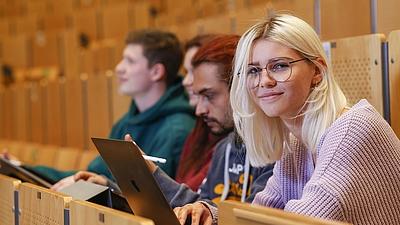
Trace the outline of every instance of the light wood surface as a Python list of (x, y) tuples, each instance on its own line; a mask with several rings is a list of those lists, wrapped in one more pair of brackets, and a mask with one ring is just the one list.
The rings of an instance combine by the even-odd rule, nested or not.
[(342, 1), (334, 0), (320, 0), (321, 10), (321, 38), (324, 40), (334, 39), (368, 34), (371, 33), (370, 20), (370, 0), (357, 0), (347, 1), (344, 5)]
[(5, 225), (14, 225), (15, 223), (15, 219), (13, 210), (14, 206), (14, 192), (18, 186), (21, 182), (19, 180), (5, 176), (0, 174), (0, 216), (0, 224)]
[(287, 212), (277, 209), (264, 207), (233, 201), (227, 200), (229, 201), (224, 201), (219, 204), (219, 225), (348, 225), (350, 224), (334, 221), (324, 220), (320, 219)]
[[(4, 116), (5, 114), (3, 110), (0, 110), (0, 139), (5, 139), (5, 133), (6, 133), (4, 129), (5, 127), (5, 123)], [(4, 99), (4, 88), (0, 86), (0, 106), (2, 107), (6, 107)]]
[(314, 15), (313, 10), (314, 0), (281, 0), (279, 1), (266, 1), (262, 3), (255, 5), (249, 6), (244, 3), (243, 5), (239, 4), (236, 7), (236, 9), (233, 13), (235, 21), (235, 25), (234, 32), (240, 35), (242, 34), (253, 25), (260, 20), (266, 18), (274, 13), (290, 13), (296, 15), (304, 20), (312, 26), (314, 26)]
[[(57, 34), (56, 32), (40, 32), (39, 34), (31, 38), (30, 46), (30, 52), (32, 55), (32, 66), (37, 67), (59, 65), (60, 61), (59, 60), (59, 46)], [(47, 21), (41, 20), (41, 21), (45, 27)], [(52, 21), (48, 23), (54, 22), (56, 23), (59, 21)], [(51, 19), (57, 19), (56, 17)]]
[[(95, 40), (99, 38), (98, 31), (97, 12), (96, 8), (88, 8), (77, 11), (74, 11), (72, 17), (72, 21), (74, 26), (77, 33), (83, 33), (87, 35), (90, 40)], [(74, 77), (76, 77), (76, 74), (74, 74)]]
[(87, 170), (88, 165), (90, 164), (93, 159), (95, 159), (96, 156), (98, 156), (98, 152), (94, 150), (85, 150), (80, 153), (80, 155), (77, 168), (79, 170)]
[(331, 41), (331, 59), (334, 77), (343, 91), (350, 106), (356, 103), (361, 99), (367, 99), (383, 116), (383, 102), (382, 79), (381, 45), (384, 40), (384, 37), (381, 33), (334, 40)]
[(128, 4), (117, 4), (115, 5), (111, 5), (107, 7), (100, 11), (99, 11), (98, 15), (100, 19), (100, 28), (101, 26), (99, 37), (103, 39), (111, 38), (126, 35), (129, 30), (129, 9)]
[(28, 106), (28, 92), (27, 85), (23, 83), (18, 83), (13, 86), (12, 90), (15, 100), (14, 105), (15, 119), (13, 124), (14, 126), (13, 130), (14, 132), (13, 137), (14, 135), (15, 140), (22, 141), (28, 141), (29, 136), (31, 135), (28, 131), (28, 117), (30, 112), (27, 106)]
[(112, 125), (111, 110), (111, 97), (109, 94), (109, 89), (111, 88), (111, 84), (108, 83), (107, 77), (103, 74), (98, 74), (100, 75), (88, 77), (87, 83), (88, 109), (87, 120), (88, 118), (88, 132), (89, 138), (88, 139), (89, 145), (89, 149), (95, 149), (90, 137), (108, 137), (108, 135), (111, 130)]
[(28, 140), (30, 141), (38, 143), (44, 143), (45, 136), (44, 118), (44, 114), (43, 116), (44, 110), (44, 94), (41, 85), (35, 82), (31, 82), (29, 88), (28, 87), (29, 93), (28, 100), (29, 104), (30, 112), (28, 123), (29, 123), (28, 129), (29, 127), (29, 133), (31, 134), (31, 138)]
[(28, 142), (21, 145), (21, 147), (20, 154), (19, 152), (20, 158), (19, 158), (24, 164), (35, 165), (37, 163), (40, 157), (40, 148), (43, 146), (39, 144), (31, 142)]
[(398, 0), (378, 0), (377, 3), (377, 31), (378, 33), (382, 33), (386, 35), (388, 35), (391, 31), (400, 29), (400, 21), (398, 18), (398, 10), (395, 10), (400, 8), (400, 1)]
[(6, 89), (3, 94), (3, 98), (4, 108), (8, 110), (3, 110), (3, 128), (1, 129), (4, 129), (3, 134), (4, 138), (7, 139), (11, 140), (12, 138), (13, 130), (14, 128), (13, 123), (15, 114), (14, 113), (14, 98), (13, 93), (10, 89)]
[(391, 121), (391, 125), (395, 132), (400, 139), (400, 30), (395, 30), (397, 31), (392, 31), (389, 35), (388, 39), (389, 45), (389, 67), (390, 89), (390, 107)]
[(66, 123), (66, 140), (67, 146), (79, 148), (84, 149), (88, 137), (86, 132), (87, 126), (87, 121), (84, 117), (83, 94), (83, 85), (81, 79), (74, 78), (72, 79), (67, 79), (65, 85), (65, 101)]
[(62, 84), (57, 79), (56, 81), (52, 81), (47, 84), (44, 91), (46, 92), (46, 97), (45, 116), (46, 114), (45, 120), (46, 134), (47, 132), (45, 144), (49, 144), (61, 146), (64, 140), (63, 140), (65, 133), (65, 112), (62, 108), (62, 104), (64, 103), (64, 99), (62, 99)]
[(64, 209), (69, 207), (68, 205), (72, 198), (63, 194), (46, 189), (32, 184), (26, 183), (22, 183), (19, 187), (19, 204), (21, 212), (20, 217), (20, 225), (31, 225), (35, 224), (48, 225), (64, 225)]
[(61, 170), (75, 170), (78, 164), (79, 156), (81, 153), (80, 149), (72, 148), (62, 147), (64, 148), (59, 148), (57, 151), (57, 155), (55, 161), (55, 168)]
[(153, 221), (149, 219), (144, 218), (116, 210), (91, 203), (83, 201), (77, 201), (75, 200), (70, 203), (70, 224), (73, 225), (154, 225)]
[(55, 166), (55, 162), (58, 152), (58, 148), (57, 146), (43, 145), (38, 148), (38, 156), (34, 164), (37, 165), (39, 165), (53, 167)]

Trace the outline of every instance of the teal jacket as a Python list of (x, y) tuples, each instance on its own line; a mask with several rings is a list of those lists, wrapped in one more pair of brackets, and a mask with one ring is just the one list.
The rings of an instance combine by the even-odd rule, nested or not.
[[(181, 78), (179, 78), (173, 84), (169, 86), (165, 93), (155, 105), (143, 112), (139, 113), (136, 105), (133, 100), (129, 110), (113, 127), (109, 137), (115, 139), (123, 139), (125, 134), (130, 134), (136, 142), (146, 154), (167, 159), (167, 163), (158, 165), (170, 176), (174, 178), (176, 172), (181, 152), (186, 138), (194, 126), (195, 121), (193, 109), (189, 104), (181, 82)], [(40, 166), (37, 166), (32, 168), (37, 172), (51, 179), (56, 181), (75, 173), (77, 171), (59, 171), (52, 168)], [(89, 165), (87, 169), (88, 171), (103, 175), (113, 180), (112, 175), (107, 166), (99, 155)]]

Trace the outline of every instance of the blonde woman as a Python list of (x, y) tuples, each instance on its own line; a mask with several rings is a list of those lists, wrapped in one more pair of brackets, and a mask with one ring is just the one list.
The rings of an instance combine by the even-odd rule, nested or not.
[[(335, 81), (318, 36), (308, 24), (299, 18), (289, 15), (280, 14), (256, 24), (243, 35), (239, 43), (235, 57), (234, 76), (230, 96), (236, 129), (244, 141), (249, 154), (250, 162), (253, 166), (261, 166), (276, 161), (273, 175), (268, 181), (264, 190), (257, 194), (253, 203), (297, 213), (333, 220), (345, 221), (355, 224), (400, 224), (400, 142), (390, 127), (373, 107), (365, 100), (360, 101), (350, 108), (343, 93)], [(180, 218), (192, 213), (193, 224), (217, 222), (217, 209), (204, 203), (196, 203), (185, 207), (187, 211), (181, 210)]]

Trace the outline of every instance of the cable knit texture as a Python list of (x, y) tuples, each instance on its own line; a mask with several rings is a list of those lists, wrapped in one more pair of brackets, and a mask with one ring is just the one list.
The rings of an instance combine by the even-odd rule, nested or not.
[(365, 100), (361, 100), (332, 124), (327, 130), (320, 141), (313, 161), (312, 153), (297, 141), (293, 140), (290, 145), (291, 151), (284, 154), (281, 159), (275, 165), (274, 174), (268, 181), (265, 189), (257, 194), (253, 203), (266, 206), (283, 209), (287, 211), (328, 219), (344, 221), (357, 225), (370, 225), (374, 224), (387, 225), (400, 224), (400, 142), (391, 128), (375, 109)]

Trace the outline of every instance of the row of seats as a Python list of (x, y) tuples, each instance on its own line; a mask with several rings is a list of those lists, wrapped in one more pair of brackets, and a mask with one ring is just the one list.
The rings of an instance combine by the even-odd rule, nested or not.
[(0, 151), (8, 151), (12, 155), (16, 157), (20, 160), (25, 164), (32, 165), (42, 165), (47, 166), (61, 170), (86, 170), (88, 164), (99, 154), (95, 151), (83, 151), (79, 149), (46, 145), (42, 145), (34, 143), (29, 143), (9, 141), (4, 141), (0, 140)]
[[(130, 98), (121, 96), (117, 92), (117, 86), (115, 77), (110, 71), (108, 74), (83, 76), (79, 79), (62, 79), (48, 82), (25, 84), (19, 84), (6, 89), (0, 89), (0, 106), (6, 110), (0, 110), (0, 138), (4, 139), (79, 148), (80, 149), (95, 149), (90, 140), (91, 136), (107, 137), (113, 123), (127, 111), (130, 103)], [(326, 47), (336, 79), (342, 88), (351, 105), (364, 98), (368, 100), (391, 124), (397, 135), (400, 136), (400, 115), (398, 111), (400, 94), (399, 88), (400, 84), (400, 31), (392, 31), (386, 39), (381, 33), (334, 40), (326, 43)]]
[[(151, 27), (168, 30), (177, 34), (180, 39), (184, 41), (198, 34), (207, 33), (234, 33), (241, 34), (257, 20), (273, 12), (281, 10), (289, 10), (302, 18), (321, 32), (322, 39), (326, 40), (338, 37), (352, 36), (370, 33), (370, 13), (367, 2), (363, 0), (353, 0), (345, 6), (338, 1), (290, 0), (271, 1), (253, 0), (191, 0), (165, 0), (141, 1), (121, 0), (117, 1), (101, 0), (86, 0), (64, 1), (48, 0), (28, 1), (10, 1), (14, 4), (9, 4), (1, 0), (0, 5), (0, 17), (2, 8), (13, 8), (15, 2), (21, 2), (30, 14), (0, 20), (0, 64), (9, 65), (24, 78), (29, 77), (32, 69), (55, 67), (57, 76), (61, 75), (75, 77), (82, 73), (104, 72), (105, 70), (112, 69), (115, 64), (112, 56), (103, 58), (102, 51), (119, 56), (121, 52), (119, 47), (123, 42), (124, 37), (129, 30)], [(378, 31), (383, 33), (400, 27), (392, 10), (384, 10), (398, 8), (399, 4), (394, 1), (379, 1), (378, 9), (385, 13), (385, 17), (378, 15), (379, 24), (395, 24), (390, 26), (384, 26)], [(81, 47), (88, 45), (88, 39), (95, 43), (111, 40), (117, 43), (116, 47), (112, 46), (94, 47), (88, 50)], [(65, 9), (65, 12), (53, 12), (55, 8)], [(79, 7), (84, 3), (91, 3), (86, 7)], [(354, 18), (350, 21), (346, 21), (349, 16)], [(41, 78), (46, 77), (43, 72)]]
[(0, 106), (8, 109), (0, 111), (0, 138), (17, 141), (30, 142), (83, 149), (95, 149), (90, 140), (91, 136), (103, 137), (107, 137), (112, 125), (128, 110), (131, 99), (126, 96), (122, 96), (118, 94), (115, 76), (105, 74), (97, 76), (82, 76), (81, 78), (60, 80), (38, 84), (33, 82), (31, 85), (20, 84), (0, 91)]
[[(107, 69), (112, 69), (115, 64), (113, 55), (104, 63), (98, 62), (97, 55), (98, 45), (102, 45), (106, 42), (118, 43), (117, 45), (105, 46), (100, 51), (108, 51), (109, 55), (121, 54), (120, 48), (123, 44), (124, 37), (130, 30), (151, 27), (156, 27), (173, 31), (178, 35), (181, 40), (186, 40), (199, 33), (212, 32), (241, 33), (253, 19), (263, 17), (265, 13), (265, 4), (257, 5), (248, 4), (244, 11), (240, 8), (232, 14), (221, 10), (216, 16), (212, 16), (196, 21), (179, 17), (181, 21), (186, 21), (185, 26), (180, 22), (171, 23), (172, 14), (163, 14), (150, 21), (149, 12), (154, 3), (146, 1), (115, 4), (107, 7), (95, 7), (88, 9), (74, 11), (69, 15), (57, 14), (42, 18), (34, 16), (0, 21), (0, 64), (8, 65), (18, 74), (24, 74), (23, 78), (29, 77), (27, 70), (40, 68), (57, 67), (57, 75), (61, 74), (68, 77), (75, 77), (81, 73), (103, 72)], [(189, 1), (182, 1), (181, 7), (186, 6), (184, 15), (195, 15), (187, 10)], [(227, 1), (223, 0), (218, 4), (227, 7)], [(312, 9), (312, 5), (308, 3), (308, 9)], [(213, 1), (206, 1), (214, 6)], [(312, 22), (311, 16), (307, 21)], [(190, 5), (190, 9), (197, 8)], [(95, 65), (91, 66), (93, 60)], [(154, 5), (164, 5), (158, 3)]]
[(0, 189), (2, 194), (0, 197), (0, 224), (5, 225), (30, 225), (34, 224), (49, 225), (94, 225), (98, 224), (111, 225), (155, 225), (151, 220), (143, 218), (84, 201), (74, 200), (69, 196), (51, 190), (27, 183), (22, 183), (16, 179), (0, 175)]
[[(34, 224), (49, 225), (150, 225), (154, 225), (153, 221), (151, 220), (84, 201), (76, 200), (69, 196), (56, 192), (28, 183), (22, 183), (16, 179), (0, 175), (0, 213), (0, 224), (5, 225), (30, 225)], [(230, 201), (220, 202), (219, 209), (220, 215), (218, 224), (225, 225), (307, 225), (348, 225), (348, 224), (308, 217), (270, 208), (254, 206), (237, 202)]]

